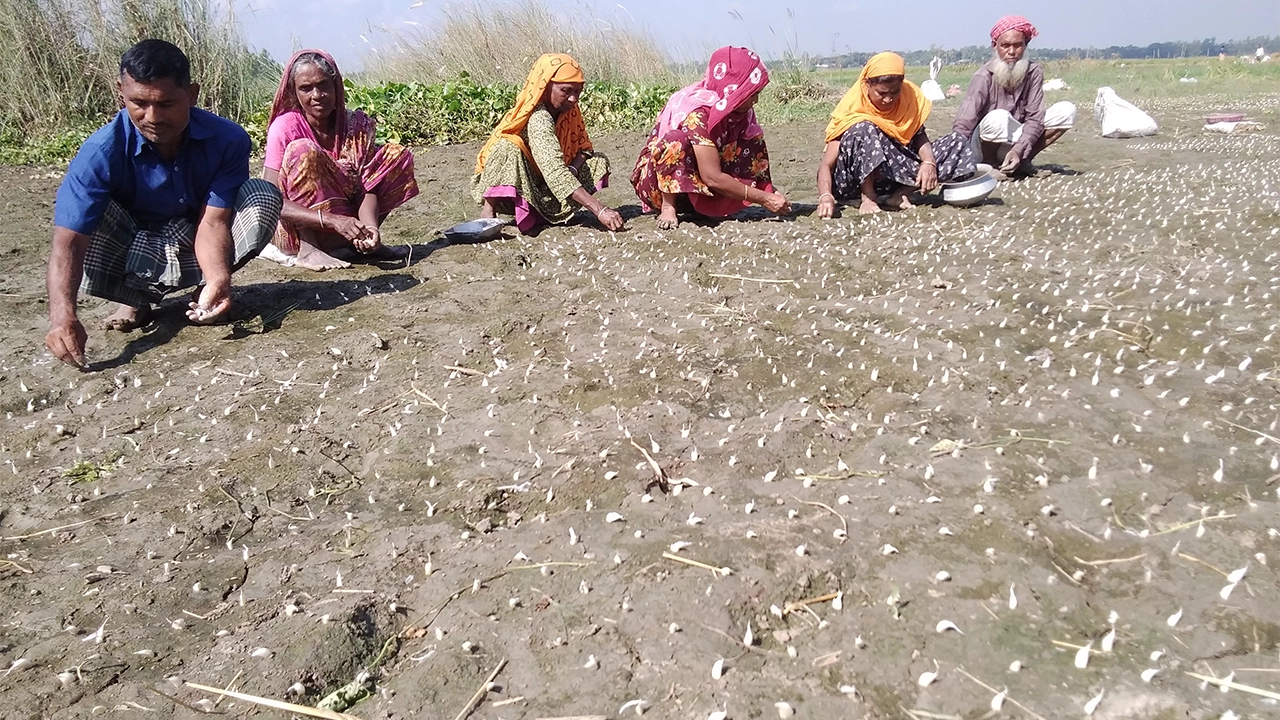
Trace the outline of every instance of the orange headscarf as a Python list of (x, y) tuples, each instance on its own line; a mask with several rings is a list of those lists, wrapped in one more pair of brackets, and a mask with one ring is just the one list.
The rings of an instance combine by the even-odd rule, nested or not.
[[(526, 82), (517, 97), (515, 106), (505, 114), (479, 153), (475, 173), (480, 174), (496, 143), (503, 139), (508, 140), (521, 150), (536, 168), (536, 164), (522, 134), (532, 113), (543, 103), (549, 83), (581, 83), (586, 80), (579, 64), (567, 54), (549, 53), (540, 57), (534, 64)], [(570, 163), (580, 151), (590, 151), (592, 147), (580, 108), (575, 105), (557, 118), (555, 127), (565, 163)]]
[(868, 97), (868, 79), (885, 76), (905, 76), (905, 60), (895, 53), (885, 52), (873, 56), (864, 67), (857, 82), (844, 96), (834, 111), (826, 131), (826, 142), (837, 140), (851, 127), (861, 121), (870, 121), (895, 140), (904, 145), (909, 145), (913, 137), (923, 126), (931, 111), (931, 103), (914, 83), (904, 79), (901, 95), (892, 109), (886, 112), (879, 109)]

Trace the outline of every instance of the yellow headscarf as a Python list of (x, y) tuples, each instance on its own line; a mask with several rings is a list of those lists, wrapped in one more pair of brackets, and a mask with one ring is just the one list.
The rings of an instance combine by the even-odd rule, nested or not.
[(897, 103), (887, 112), (880, 110), (868, 97), (867, 80), (871, 78), (894, 75), (905, 76), (905, 60), (895, 53), (885, 52), (873, 56), (864, 67), (857, 82), (844, 96), (834, 111), (826, 131), (826, 141), (830, 142), (838, 139), (851, 127), (861, 121), (870, 121), (892, 138), (904, 145), (908, 145), (927, 119), (931, 110), (931, 103), (914, 83), (904, 79), (902, 91)]
[[(475, 173), (480, 175), (488, 158), (498, 140), (505, 139), (517, 146), (537, 169), (531, 153), (522, 135), (531, 115), (543, 101), (548, 85), (553, 82), (562, 83), (581, 83), (586, 80), (579, 64), (568, 54), (550, 53), (540, 57), (534, 64), (526, 82), (517, 97), (515, 106), (505, 114), (479, 153)], [(556, 121), (556, 130), (565, 163), (569, 164), (580, 151), (590, 151), (592, 147), (580, 108), (575, 106), (560, 114)]]

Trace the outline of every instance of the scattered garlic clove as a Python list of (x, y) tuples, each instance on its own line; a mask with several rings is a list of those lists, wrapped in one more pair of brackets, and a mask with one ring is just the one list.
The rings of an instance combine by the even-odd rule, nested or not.
[(1016, 610), (1018, 606), (1018, 600), (1015, 591), (1015, 586), (1011, 583), (1009, 590), (1008, 606), (1010, 610)]
[(1116, 637), (1116, 631), (1113, 626), (1108, 633), (1102, 638), (1100, 645), (1102, 652), (1111, 652), (1113, 648)]
[(954, 631), (961, 635), (964, 634), (956, 624), (949, 620), (943, 620), (938, 622), (935, 629), (937, 633), (942, 634), (949, 630)]
[(1086, 703), (1084, 707), (1084, 711), (1086, 715), (1091, 716), (1096, 711), (1102, 700), (1105, 690), (1099, 692), (1096, 696)]
[(1169, 627), (1176, 627), (1181, 619), (1183, 615), (1183, 611), (1180, 607), (1180, 609), (1172, 615), (1167, 618), (1166, 622)]
[(1141, 678), (1144, 683), (1150, 683), (1153, 678), (1160, 672), (1160, 668), (1151, 668), (1144, 670), (1141, 674)]
[(647, 703), (641, 699), (636, 699), (624, 703), (619, 709), (618, 714), (621, 715), (625, 714), (627, 710), (634, 709), (636, 715), (642, 715), (646, 709)]
[(625, 518), (619, 512), (609, 512), (605, 518), (606, 523), (613, 523), (621, 521)]
[(989, 706), (993, 712), (1000, 712), (1008, 693), (1007, 688), (994, 695)]
[(1083, 669), (1087, 668), (1092, 650), (1092, 640), (1086, 645), (1078, 650), (1075, 655), (1074, 662), (1075, 667), (1079, 669)]
[(713, 665), (711, 671), (711, 678), (718, 680), (723, 676), (725, 670), (724, 663), (724, 659), (718, 659)]
[(787, 720), (795, 715), (795, 710), (789, 703), (781, 701), (774, 704), (777, 711), (778, 715), (781, 720)]

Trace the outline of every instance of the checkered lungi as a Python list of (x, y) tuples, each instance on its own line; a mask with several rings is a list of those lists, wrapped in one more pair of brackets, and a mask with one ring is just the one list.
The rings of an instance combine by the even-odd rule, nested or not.
[[(194, 251), (196, 224), (184, 217), (174, 218), (153, 229), (142, 229), (124, 207), (112, 200), (92, 236), (84, 262), (84, 275), (80, 289), (82, 293), (136, 307), (159, 302), (166, 294), (203, 284), (203, 276)], [(282, 206), (282, 194), (273, 184), (261, 179), (250, 179), (242, 185), (235, 200), (231, 234), (233, 245), (233, 272), (254, 258), (271, 240), (275, 232)]]

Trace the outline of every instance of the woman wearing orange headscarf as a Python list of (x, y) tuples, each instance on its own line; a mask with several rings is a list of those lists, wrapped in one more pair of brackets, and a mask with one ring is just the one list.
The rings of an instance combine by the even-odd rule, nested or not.
[(904, 209), (912, 207), (909, 196), (916, 189), (928, 193), (937, 187), (940, 181), (958, 180), (973, 174), (975, 167), (974, 153), (967, 139), (952, 134), (931, 143), (924, 127), (932, 105), (916, 85), (905, 79), (905, 62), (901, 56), (887, 52), (874, 55), (864, 67), (857, 82), (846, 94), (834, 111), (826, 132), (826, 148), (818, 171), (819, 217), (831, 218), (837, 201), (851, 201), (861, 196), (860, 214), (879, 212), (878, 193), (882, 191), (889, 195), (885, 202), (889, 207)]
[(608, 185), (609, 162), (604, 155), (594, 152), (578, 102), (585, 80), (581, 67), (567, 54), (545, 54), (536, 61), (512, 109), (505, 114), (479, 154), (472, 183), (473, 198), (483, 206), (481, 216), (492, 219), (499, 211), (514, 213), (519, 231), (527, 233), (542, 225), (567, 221), (579, 207), (588, 207), (607, 230), (620, 230), (624, 222), (617, 212), (594, 199), (593, 194)]

